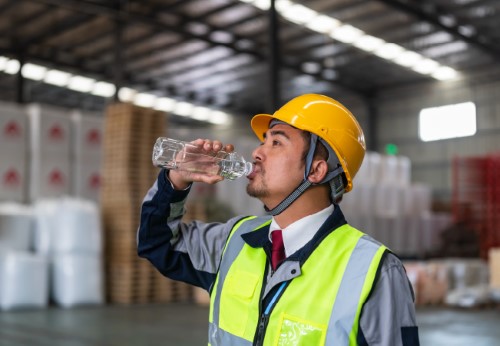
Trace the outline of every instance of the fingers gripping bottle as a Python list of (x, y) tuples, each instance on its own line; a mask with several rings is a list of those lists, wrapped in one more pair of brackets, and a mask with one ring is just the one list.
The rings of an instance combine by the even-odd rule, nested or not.
[(156, 142), (153, 149), (152, 160), (155, 166), (173, 170), (179, 170), (210, 175), (218, 175), (231, 180), (250, 174), (252, 172), (253, 166), (251, 162), (247, 162), (242, 156), (234, 152), (230, 153), (219, 151), (214, 157), (203, 152), (201, 148), (191, 143), (163, 137), (159, 137)]

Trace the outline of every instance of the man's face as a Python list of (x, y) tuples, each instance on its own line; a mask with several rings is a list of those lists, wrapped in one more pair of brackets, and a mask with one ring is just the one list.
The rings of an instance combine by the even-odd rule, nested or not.
[(266, 131), (264, 142), (253, 151), (254, 168), (254, 172), (248, 176), (249, 182), (246, 190), (249, 195), (260, 199), (270, 208), (274, 207), (291, 193), (302, 181), (305, 169), (303, 159), (303, 154), (306, 148), (305, 140), (302, 134), (302, 131), (285, 124), (278, 124)]

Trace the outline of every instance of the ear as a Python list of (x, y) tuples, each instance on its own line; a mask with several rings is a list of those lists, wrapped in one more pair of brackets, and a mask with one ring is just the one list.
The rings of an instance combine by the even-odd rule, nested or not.
[(328, 166), (326, 161), (325, 160), (317, 159), (318, 160), (313, 160), (310, 172), (308, 178), (309, 181), (314, 184), (318, 184), (319, 183), (324, 179), (328, 172)]

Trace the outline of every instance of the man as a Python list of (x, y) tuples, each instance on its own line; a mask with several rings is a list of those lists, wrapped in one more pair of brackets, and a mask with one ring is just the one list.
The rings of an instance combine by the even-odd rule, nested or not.
[[(324, 95), (306, 94), (291, 100), (272, 115), (260, 114), (252, 118), (251, 127), (263, 143), (253, 151), (254, 170), (248, 177), (247, 193), (261, 200), (270, 217), (236, 217), (223, 224), (182, 223), (183, 206), (192, 182), (216, 183), (223, 178), (176, 171), (162, 171), (143, 203), (138, 239), (138, 254), (148, 259), (166, 276), (202, 287), (210, 292), (209, 344), (219, 345), (419, 345), (412, 290), (401, 262), (386, 247), (348, 225), (337, 203), (353, 187), (353, 179), (361, 164), (365, 151), (363, 132), (353, 115), (340, 103)], [(231, 145), (224, 147), (220, 141), (199, 140), (194, 142), (209, 153), (233, 149)]]

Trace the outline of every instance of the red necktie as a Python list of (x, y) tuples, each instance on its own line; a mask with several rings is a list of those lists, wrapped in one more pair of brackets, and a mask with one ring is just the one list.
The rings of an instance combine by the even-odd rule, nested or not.
[(282, 230), (276, 230), (271, 233), (272, 246), (271, 257), (271, 263), (273, 271), (275, 271), (278, 265), (286, 258), (283, 240), (282, 234)]

